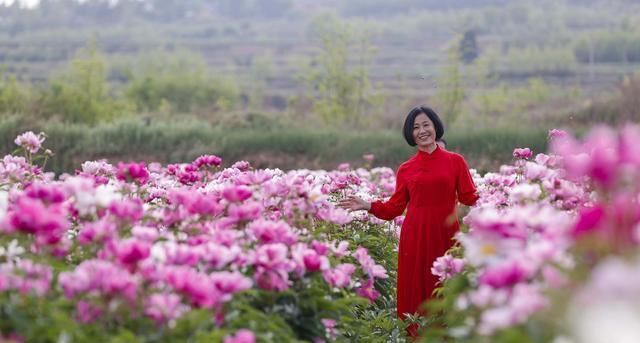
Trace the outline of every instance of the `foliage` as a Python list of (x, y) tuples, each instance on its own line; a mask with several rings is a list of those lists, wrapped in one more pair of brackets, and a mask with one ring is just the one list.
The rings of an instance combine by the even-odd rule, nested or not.
[(104, 58), (99, 52), (95, 44), (91, 42), (71, 63), (70, 68), (50, 81), (49, 87), (44, 94), (44, 105), (43, 114), (47, 117), (59, 117), (64, 121), (69, 122), (93, 124), (103, 121), (109, 121), (128, 112), (129, 108), (125, 103), (114, 98), (106, 78), (106, 64)]
[(439, 111), (446, 126), (450, 126), (454, 124), (462, 111), (462, 102), (465, 96), (465, 89), (462, 75), (460, 54), (456, 46), (451, 46), (448, 51), (447, 65), (439, 76), (436, 82), (437, 89), (435, 101), (438, 105)]
[(128, 72), (129, 76), (125, 92), (128, 99), (135, 104), (138, 111), (158, 111), (164, 103), (168, 104), (172, 110), (181, 113), (190, 112), (205, 109), (216, 111), (221, 110), (228, 110), (236, 106), (239, 96), (237, 86), (233, 81), (220, 75), (211, 77), (203, 58), (192, 54), (181, 54), (168, 55), (161, 52), (156, 52), (141, 56), (137, 66)]
[(31, 96), (30, 88), (18, 81), (15, 75), (5, 75), (0, 68), (0, 114), (8, 114), (22, 113), (26, 112), (28, 106), (29, 106), (32, 94)]
[[(317, 64), (317, 68), (311, 68), (300, 76), (305, 82), (313, 95), (317, 95), (313, 110), (325, 125), (338, 126), (358, 127), (375, 125), (376, 111), (382, 100), (370, 83), (367, 66), (369, 62), (371, 49), (366, 32), (357, 33), (348, 23), (339, 20), (332, 16), (319, 16), (314, 22), (311, 33), (317, 35), (321, 43), (322, 49), (313, 64)], [(357, 46), (357, 56), (353, 56), (353, 45)], [(351, 68), (351, 62), (356, 65)]]
[(640, 62), (640, 39), (638, 32), (628, 31), (603, 31), (605, 32), (591, 33), (580, 39), (576, 44), (574, 50), (576, 58), (580, 63), (635, 63)]
[(468, 30), (464, 32), (463, 38), (460, 41), (460, 55), (463, 61), (468, 64), (474, 61), (479, 55), (475, 32), (472, 30)]

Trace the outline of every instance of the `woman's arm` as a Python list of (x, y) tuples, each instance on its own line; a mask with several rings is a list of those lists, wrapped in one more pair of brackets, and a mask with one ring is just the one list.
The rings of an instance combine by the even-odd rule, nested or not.
[(456, 188), (458, 200), (463, 204), (470, 206), (475, 204), (479, 197), (478, 193), (470, 173), (466, 162), (462, 156), (460, 156), (458, 166), (458, 170), (456, 184)]
[(343, 208), (354, 211), (359, 210), (365, 210), (377, 217), (384, 220), (391, 220), (403, 213), (409, 199), (408, 191), (404, 179), (403, 173), (399, 170), (396, 177), (396, 188), (394, 193), (390, 199), (385, 202), (381, 201), (377, 201), (370, 203), (356, 196), (351, 196), (340, 201), (337, 205)]
[(381, 201), (376, 201), (372, 203), (368, 212), (383, 220), (391, 220), (400, 215), (403, 214), (409, 200), (409, 194), (406, 183), (405, 175), (401, 167), (398, 171), (396, 178), (396, 187), (394, 193), (389, 200), (385, 202)]

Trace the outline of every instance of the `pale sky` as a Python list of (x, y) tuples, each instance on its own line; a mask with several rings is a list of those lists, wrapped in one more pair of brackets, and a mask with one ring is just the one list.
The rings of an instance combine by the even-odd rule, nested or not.
[[(39, 0), (17, 0), (19, 2), (23, 4), (24, 6), (31, 7), (37, 4)], [(10, 5), (14, 3), (16, 0), (0, 0), (0, 4), (6, 4)]]

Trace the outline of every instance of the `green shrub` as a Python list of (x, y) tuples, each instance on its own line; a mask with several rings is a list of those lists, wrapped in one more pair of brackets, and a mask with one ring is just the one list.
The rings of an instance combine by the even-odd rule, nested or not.
[(136, 105), (138, 111), (158, 111), (164, 102), (170, 105), (171, 110), (182, 113), (194, 111), (200, 109), (228, 110), (236, 106), (239, 100), (239, 92), (237, 84), (232, 80), (220, 75), (211, 76), (202, 57), (194, 55), (168, 55), (160, 53), (155, 53), (142, 56), (142, 64), (137, 66), (129, 72), (129, 78), (125, 92), (128, 99)]
[(79, 56), (72, 61), (69, 69), (53, 78), (44, 94), (44, 113), (46, 117), (58, 117), (67, 122), (94, 124), (104, 121), (108, 121), (129, 112), (129, 106), (124, 102), (114, 97), (106, 79), (106, 62), (93, 43), (82, 50)]

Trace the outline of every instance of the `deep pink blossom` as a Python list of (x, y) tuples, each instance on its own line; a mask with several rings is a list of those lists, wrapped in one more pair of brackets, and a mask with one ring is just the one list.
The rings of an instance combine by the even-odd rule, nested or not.
[(509, 261), (504, 263), (488, 267), (484, 269), (479, 277), (479, 282), (496, 288), (512, 286), (527, 279), (529, 276), (527, 270), (518, 263), (514, 261)]
[(54, 204), (47, 206), (40, 200), (27, 197), (20, 197), (8, 213), (8, 217), (9, 227), (11, 231), (18, 231), (39, 236), (45, 239), (46, 244), (53, 244), (57, 243), (68, 228), (70, 224), (67, 219), (67, 212), (65, 208), (62, 204)]
[(222, 195), (225, 200), (232, 202), (242, 202), (250, 198), (253, 192), (246, 186), (240, 186), (232, 185), (227, 187), (222, 191)]
[(144, 184), (148, 182), (149, 178), (149, 173), (144, 162), (136, 163), (135, 162), (125, 163), (120, 162), (118, 165), (116, 175), (117, 179), (128, 182), (134, 182), (138, 184)]
[(533, 155), (532, 151), (528, 148), (515, 148), (513, 152), (513, 157), (521, 159), (529, 159)]
[(205, 155), (198, 157), (193, 163), (194, 166), (199, 169), (203, 167), (209, 168), (213, 167), (217, 167), (221, 165), (222, 161), (223, 160), (219, 157), (214, 155)]
[(119, 262), (123, 264), (128, 265), (134, 264), (148, 257), (150, 253), (150, 249), (151, 245), (149, 242), (137, 240), (133, 238), (122, 241), (116, 242), (116, 257)]
[(292, 245), (298, 241), (298, 236), (286, 222), (282, 221), (272, 221), (259, 219), (252, 222), (247, 226), (246, 231), (254, 237), (260, 242), (264, 244), (271, 243), (283, 243), (287, 245)]

